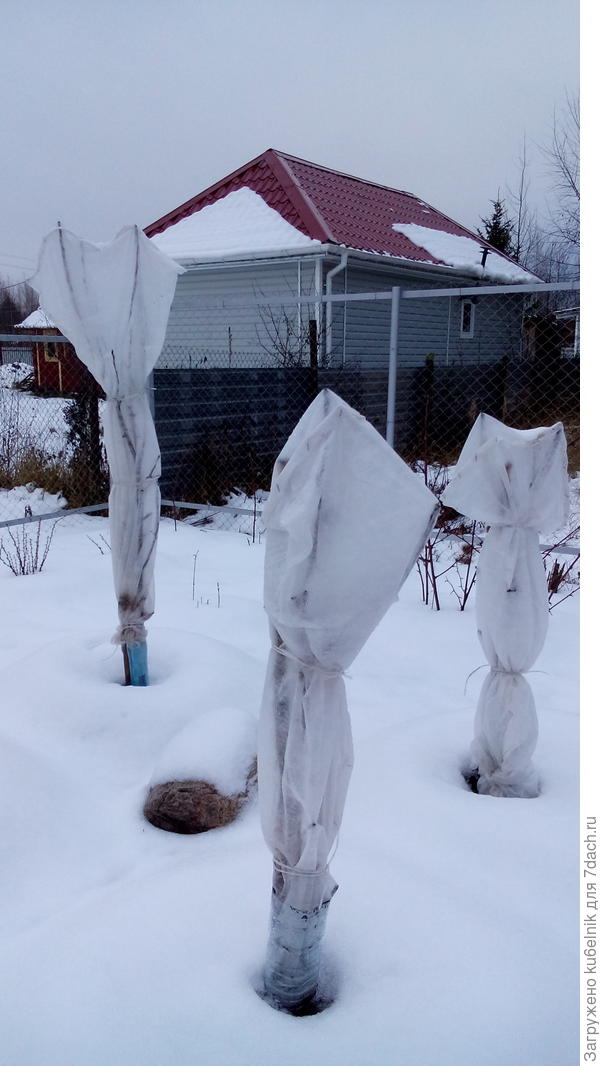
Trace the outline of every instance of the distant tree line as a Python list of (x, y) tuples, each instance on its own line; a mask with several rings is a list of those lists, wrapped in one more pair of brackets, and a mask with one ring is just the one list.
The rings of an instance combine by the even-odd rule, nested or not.
[(38, 298), (34, 290), (25, 282), (14, 284), (0, 276), (0, 333), (13, 333), (15, 327), (34, 310), (38, 307)]

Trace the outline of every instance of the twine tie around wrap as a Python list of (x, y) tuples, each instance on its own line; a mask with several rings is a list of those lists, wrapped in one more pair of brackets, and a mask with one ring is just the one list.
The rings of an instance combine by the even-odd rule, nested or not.
[(112, 638), (112, 643), (119, 645), (123, 644), (130, 645), (143, 643), (146, 641), (147, 633), (146, 628), (143, 622), (137, 622), (135, 623), (127, 623), (119, 627)]
[(326, 680), (332, 680), (338, 678), (344, 678), (348, 677), (344, 670), (339, 668), (327, 668), (318, 663), (308, 663), (296, 656), (285, 647), (286, 646), (271, 644), (272, 650), (293, 662), (304, 671), (314, 673)]
[(508, 670), (501, 667), (494, 667), (489, 665), (489, 663), (484, 663), (470, 672), (465, 681), (463, 695), (467, 695), (468, 682), (477, 672), (487, 668), (490, 674), (502, 674), (515, 677), (533, 674), (547, 674), (546, 671), (537, 670), (529, 669), (531, 670), (516, 671)]
[(488, 530), (496, 528), (507, 528), (517, 530), (528, 530), (539, 534), (539, 529), (534, 519), (525, 517), (521, 518), (515, 518), (507, 517), (504, 521), (499, 520), (492, 522), (487, 526)]
[(159, 481), (159, 476), (146, 476), (148, 477), (143, 477), (136, 480), (120, 479), (115, 479), (111, 478), (110, 483), (111, 487), (116, 486), (128, 488), (135, 487), (142, 487)]
[(329, 863), (323, 869), (315, 870), (300, 870), (294, 867), (288, 865), (279, 860), (274, 858), (273, 863), (274, 868), (279, 872), (283, 874), (302, 877), (312, 878), (321, 877), (329, 872)]
[(326, 864), (324, 868), (316, 870), (301, 870), (296, 867), (292, 867), (281, 860), (277, 858), (273, 857), (273, 865), (276, 870), (283, 874), (289, 874), (293, 876), (308, 877), (320, 877), (330, 873), (329, 867), (334, 858), (338, 848), (339, 842), (339, 833), (337, 833)]
[(141, 390), (124, 396), (106, 396), (105, 401), (108, 404), (115, 404), (117, 405), (127, 401), (136, 399), (147, 396), (147, 391), (145, 387)]

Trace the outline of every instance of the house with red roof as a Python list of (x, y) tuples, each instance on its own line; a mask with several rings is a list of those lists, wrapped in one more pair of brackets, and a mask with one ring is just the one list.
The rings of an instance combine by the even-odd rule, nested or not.
[[(338, 172), (273, 149), (268, 150), (145, 228), (156, 245), (187, 268), (178, 281), (160, 366), (205, 367), (290, 365), (385, 366), (389, 355), (390, 301), (321, 302), (328, 295), (387, 292), (396, 286), (408, 290), (536, 283), (540, 280), (472, 232), (415, 195)], [(403, 300), (399, 337), (399, 360), (406, 365), (421, 366), (432, 352), (447, 366), (494, 362), (519, 350), (524, 296), (519, 294), (504, 297), (502, 321), (486, 310), (491, 303), (476, 298)]]

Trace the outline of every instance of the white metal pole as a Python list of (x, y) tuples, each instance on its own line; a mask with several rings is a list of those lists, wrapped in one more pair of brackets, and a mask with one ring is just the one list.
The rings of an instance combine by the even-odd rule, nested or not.
[(389, 445), (394, 448), (395, 420), (396, 383), (397, 373), (397, 351), (400, 301), (401, 289), (395, 285), (392, 289), (391, 316), (388, 380), (386, 431), (386, 439)]
[(320, 365), (321, 360), (322, 324), (323, 275), (323, 260), (320, 256), (316, 261), (315, 266), (315, 294), (317, 298), (315, 302), (315, 314), (317, 337), (317, 360)]
[[(326, 302), (326, 325), (325, 348), (328, 364), (329, 362), (333, 348), (333, 302)], [(331, 297), (333, 290), (333, 279), (335, 275), (347, 267), (348, 259), (348, 249), (341, 254), (340, 263), (327, 272), (325, 280), (326, 290), (326, 295)]]

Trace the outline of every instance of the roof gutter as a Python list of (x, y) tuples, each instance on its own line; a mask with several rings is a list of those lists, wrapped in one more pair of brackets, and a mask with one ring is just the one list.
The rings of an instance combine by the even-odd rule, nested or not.
[(278, 263), (282, 259), (291, 259), (295, 261), (308, 256), (321, 256), (332, 246), (315, 243), (311, 245), (285, 249), (277, 249), (258, 252), (251, 252), (208, 258), (189, 259), (172, 257), (185, 268), (186, 272), (190, 271), (194, 272), (217, 267), (226, 267), (247, 266), (258, 262), (263, 263)]
[[(407, 272), (412, 272), (418, 275), (426, 273), (438, 278), (470, 279), (473, 285), (481, 284), (486, 285), (492, 284), (489, 279), (472, 276), (467, 269), (460, 269), (450, 266), (351, 248), (345, 249), (342, 245), (316, 242), (309, 245), (292, 248), (268, 250), (254, 253), (234, 254), (226, 256), (188, 260), (183, 257), (175, 259), (189, 271), (199, 271), (205, 269), (213, 269), (218, 266), (229, 267), (250, 265), (257, 262), (266, 263), (276, 263), (285, 258), (296, 260), (308, 256), (329, 256), (337, 258), (346, 250), (350, 259), (362, 261), (366, 264), (397, 270), (400, 266)], [(533, 284), (524, 279), (522, 285)]]

